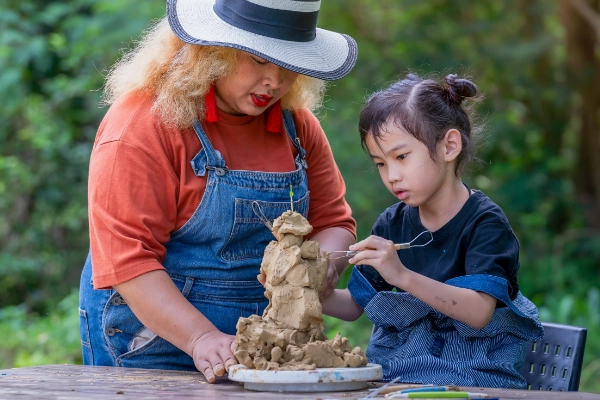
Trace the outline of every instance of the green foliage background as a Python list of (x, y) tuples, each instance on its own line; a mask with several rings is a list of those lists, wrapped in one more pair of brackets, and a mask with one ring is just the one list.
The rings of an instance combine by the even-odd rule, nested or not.
[[(520, 241), (522, 267), (519, 278), (523, 293), (538, 305), (543, 320), (585, 326), (589, 331), (580, 390), (600, 391), (600, 308), (598, 270), (600, 263), (600, 233), (588, 224), (585, 207), (579, 202), (573, 183), (578, 121), (573, 112), (579, 101), (571, 89), (563, 31), (554, 0), (468, 2), (435, 0), (329, 0), (323, 3), (319, 26), (353, 35), (359, 45), (359, 59), (353, 73), (330, 85), (324, 109), (319, 114), (347, 184), (347, 197), (359, 225), (359, 237), (366, 237), (379, 213), (394, 202), (360, 147), (356, 126), (358, 114), (366, 96), (410, 71), (424, 75), (456, 73), (471, 76), (487, 96), (478, 109), (487, 134), (479, 156), (482, 160), (465, 179), (470, 186), (482, 190), (504, 209)], [(98, 106), (105, 71), (155, 18), (164, 16), (165, 1), (126, 2), (114, 0), (79, 0), (67, 2), (5, 0), (0, 7), (0, 279), (0, 368), (56, 363), (81, 363), (78, 327), (77, 291), (79, 276), (88, 248), (86, 187), (89, 156), (97, 126), (106, 110)], [(352, 324), (328, 318), (325, 323), (331, 335), (339, 330), (357, 344), (366, 347), (371, 327), (365, 317)], [(349, 277), (345, 273), (339, 285), (343, 286)]]

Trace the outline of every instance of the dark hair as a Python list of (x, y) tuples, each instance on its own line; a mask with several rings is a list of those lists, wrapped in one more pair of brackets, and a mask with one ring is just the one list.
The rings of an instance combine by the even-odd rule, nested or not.
[(475, 158), (475, 143), (481, 127), (472, 126), (473, 113), (470, 107), (463, 107), (463, 101), (467, 98), (478, 100), (478, 87), (468, 79), (462, 79), (453, 74), (446, 76), (444, 86), (431, 79), (425, 80), (414, 74), (408, 74), (405, 78), (392, 84), (387, 88), (377, 92), (370, 97), (360, 115), (359, 122), (359, 130), (363, 149), (367, 150), (366, 139), (369, 134), (377, 141), (383, 134), (382, 129), (388, 123), (393, 123), (426, 145), (433, 160), (435, 159), (437, 143), (441, 141), (448, 130), (454, 128), (460, 132), (462, 141), (462, 150), (457, 159), (456, 170), (456, 175)]

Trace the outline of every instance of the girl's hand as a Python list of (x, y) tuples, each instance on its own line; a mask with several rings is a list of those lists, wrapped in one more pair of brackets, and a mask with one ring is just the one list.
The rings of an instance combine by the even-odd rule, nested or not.
[(235, 346), (235, 336), (225, 334), (217, 330), (213, 330), (205, 333), (196, 340), (192, 348), (192, 355), (196, 368), (203, 374), (209, 383), (214, 383), (216, 380), (215, 376), (223, 376), (229, 369), (232, 365), (239, 364), (233, 353)]
[(404, 290), (433, 308), (453, 319), (460, 321), (476, 329), (483, 329), (490, 321), (496, 308), (497, 299), (486, 293), (453, 286), (430, 278), (407, 269), (402, 263), (399, 258), (393, 242), (377, 236), (370, 237), (349, 247), (353, 251), (360, 251), (348, 261), (354, 264), (362, 264), (369, 265), (375, 268), (387, 283)]
[(380, 237), (372, 235), (366, 239), (350, 246), (349, 249), (353, 251), (360, 251), (348, 261), (353, 264), (360, 264), (369, 265), (375, 268), (386, 282), (400, 288), (402, 284), (397, 284), (408, 271), (400, 260), (397, 252), (392, 241), (384, 239)]

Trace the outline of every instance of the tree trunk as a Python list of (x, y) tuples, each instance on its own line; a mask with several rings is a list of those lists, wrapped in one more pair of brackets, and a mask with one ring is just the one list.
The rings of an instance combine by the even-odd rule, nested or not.
[(574, 117), (578, 120), (578, 156), (575, 169), (574, 182), (578, 197), (589, 210), (587, 221), (592, 226), (596, 227), (600, 226), (600, 55), (600, 0), (560, 0), (560, 15), (566, 34), (566, 46), (568, 63), (573, 90), (578, 99)]

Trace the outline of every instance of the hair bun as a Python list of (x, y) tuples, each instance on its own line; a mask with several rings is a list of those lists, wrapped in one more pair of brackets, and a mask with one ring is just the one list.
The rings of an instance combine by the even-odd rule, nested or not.
[(478, 92), (478, 88), (474, 83), (467, 79), (458, 78), (456, 74), (450, 74), (445, 77), (445, 80), (449, 96), (449, 100), (456, 103), (460, 105), (465, 98), (470, 98), (476, 96)]

